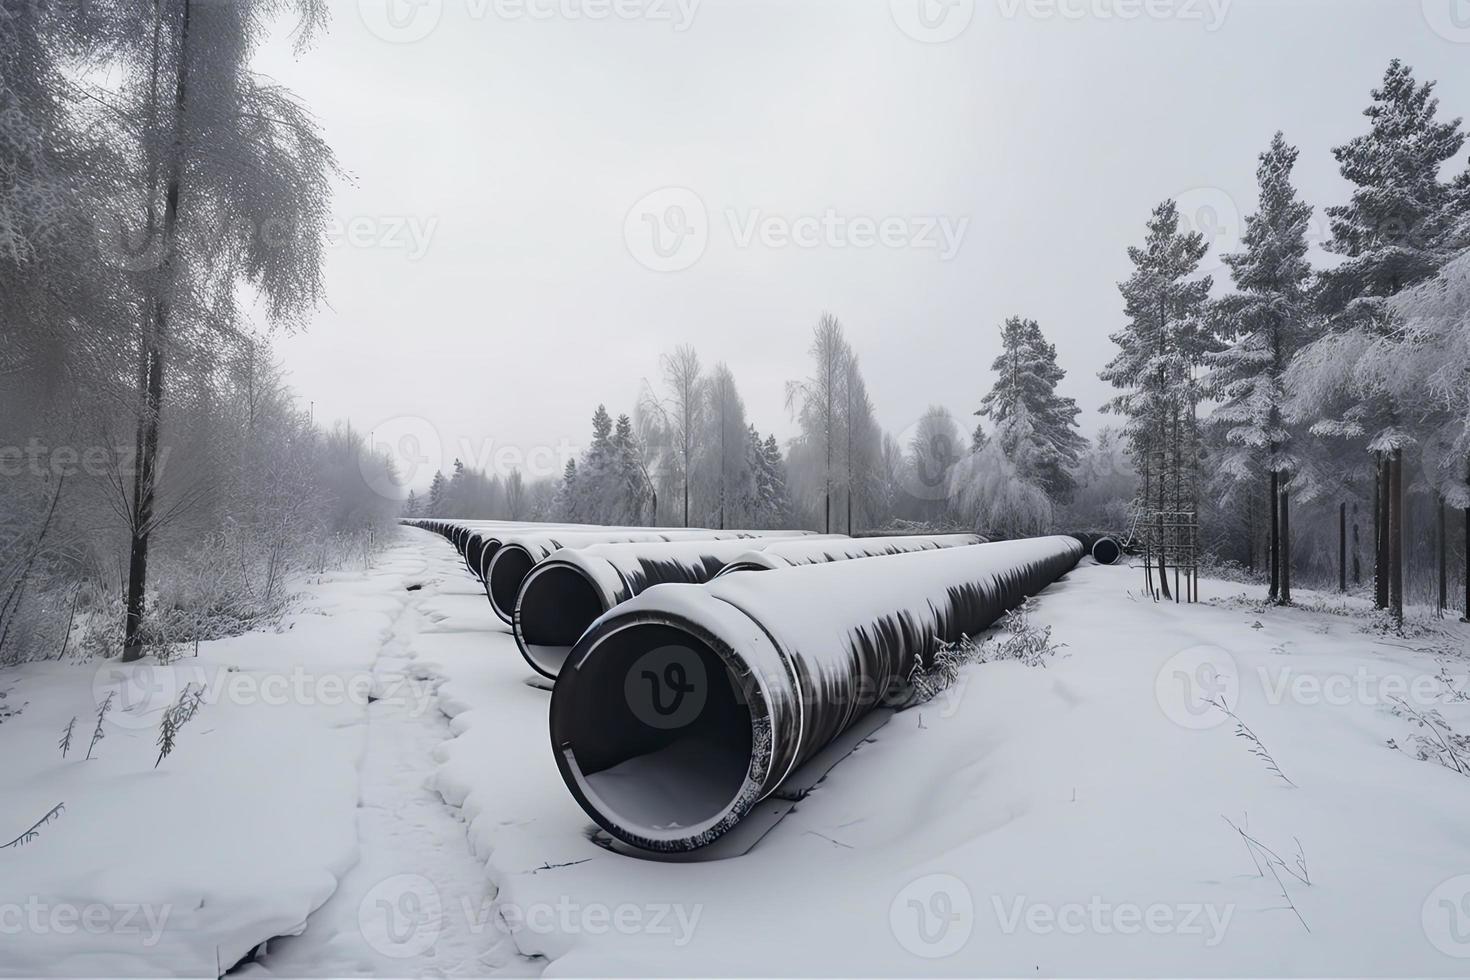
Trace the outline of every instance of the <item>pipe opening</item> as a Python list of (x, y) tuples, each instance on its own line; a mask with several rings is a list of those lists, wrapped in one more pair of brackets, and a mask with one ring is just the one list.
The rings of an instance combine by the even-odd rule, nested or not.
[(659, 623), (639, 623), (610, 633), (577, 666), (571, 700), (553, 714), (553, 737), (577, 786), (610, 831), (642, 841), (688, 837), (728, 814), (739, 802), (752, 762), (752, 718), (738, 682), (721, 658), (705, 643), (682, 629)]
[(541, 674), (554, 679), (559, 673), (573, 646), (585, 631), (606, 609), (596, 589), (580, 570), (564, 565), (542, 564), (526, 581), (517, 601), (516, 622), (523, 653), (530, 664)]
[(1112, 565), (1119, 561), (1122, 556), (1122, 549), (1116, 540), (1108, 536), (1102, 536), (1094, 542), (1091, 553), (1094, 560), (1103, 565)]
[(517, 595), (522, 583), (535, 564), (532, 556), (519, 546), (506, 546), (497, 551), (489, 570), (488, 593), (495, 611), (508, 622), (513, 614)]

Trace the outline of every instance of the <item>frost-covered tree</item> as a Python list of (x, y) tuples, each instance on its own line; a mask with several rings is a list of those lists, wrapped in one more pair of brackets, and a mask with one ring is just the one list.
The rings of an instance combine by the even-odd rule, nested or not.
[(673, 489), (681, 505), (681, 518), (684, 526), (690, 526), (691, 486), (701, 450), (700, 436), (704, 429), (704, 413), (707, 405), (706, 382), (698, 355), (693, 347), (685, 344), (662, 356), (661, 365), (666, 395), (660, 400), (647, 385), (640, 406), (640, 414), (657, 420), (663, 454), (660, 470), (663, 478)]
[(742, 503), (747, 496), (751, 473), (748, 462), (745, 407), (729, 367), (721, 361), (712, 369), (705, 384), (707, 402), (703, 412), (704, 431), (700, 435), (702, 450), (696, 476), (703, 504), (699, 524), (715, 527), (742, 526), (745, 520)]
[(1442, 181), (1441, 168), (1461, 151), (1465, 140), (1458, 118), (1441, 122), (1433, 82), (1417, 83), (1410, 67), (1394, 59), (1364, 112), (1369, 121), (1368, 131), (1333, 150), (1342, 173), (1355, 187), (1348, 203), (1328, 208), (1333, 233), (1327, 249), (1342, 256), (1341, 263), (1320, 275), (1318, 307), (1329, 319), (1330, 332), (1303, 350), (1288, 371), (1294, 417), (1311, 424), (1312, 433), (1362, 446), (1378, 460), (1375, 599), (1401, 620), (1403, 603), (1403, 454), (1417, 442), (1411, 390), (1393, 383), (1397, 325), (1390, 300), (1402, 291), (1430, 278), (1464, 242), (1467, 177)]
[(747, 463), (751, 477), (748, 486), (749, 496), (745, 506), (750, 526), (757, 528), (781, 529), (790, 526), (793, 517), (791, 500), (786, 481), (786, 467), (774, 434), (763, 440), (752, 424), (747, 431)]
[(960, 429), (949, 410), (944, 406), (930, 405), (916, 426), (908, 448), (910, 473), (913, 477), (913, 490), (920, 498), (920, 511), (926, 521), (941, 521), (945, 516), (950, 496), (954, 493), (955, 469), (965, 455)]
[(1304, 467), (1298, 431), (1287, 422), (1284, 375), (1293, 356), (1312, 339), (1316, 321), (1308, 288), (1311, 275), (1306, 236), (1313, 208), (1299, 200), (1291, 178), (1299, 152), (1277, 131), (1268, 149), (1260, 155), (1257, 171), (1259, 210), (1246, 218), (1241, 252), (1223, 256), (1238, 291), (1217, 303), (1216, 320), (1227, 347), (1206, 355), (1208, 391), (1220, 402), (1207, 421), (1222, 432), (1226, 448), (1218, 460), (1222, 472), (1236, 481), (1268, 482), (1270, 598), (1290, 604), (1289, 481)]
[(572, 523), (581, 523), (581, 513), (579, 508), (580, 490), (578, 483), (579, 475), (575, 459), (568, 459), (564, 467), (563, 475), (557, 484), (551, 508), (554, 518), (560, 521)]
[(312, 116), (288, 91), (251, 70), (253, 56), (283, 10), (297, 14), (297, 44), (306, 45), (325, 19), (325, 7), (316, 0), (269, 4), (210, 3), (203, 0), (160, 0), (147, 4), (100, 2), (75, 8), (91, 30), (90, 60), (101, 67), (94, 99), (114, 121), (108, 132), (117, 167), (111, 189), (116, 204), (109, 221), (99, 222), (115, 262), (127, 269), (137, 304), (137, 471), (132, 482), (127, 520), (130, 546), (123, 657), (140, 658), (150, 541), (168, 507), (159, 507), (159, 452), (170, 394), (169, 377), (238, 332), (240, 286), (254, 287), (261, 299), (258, 307), (270, 323), (291, 326), (318, 302), (333, 158)]
[[(1194, 429), (1195, 412), (1201, 396), (1196, 371), (1206, 353), (1218, 348), (1207, 324), (1206, 306), (1212, 282), (1208, 276), (1198, 276), (1198, 268), (1209, 247), (1201, 233), (1181, 231), (1177, 203), (1167, 199), (1152, 212), (1143, 245), (1127, 250), (1135, 271), (1120, 286), (1128, 324), (1110, 337), (1120, 350), (1099, 375), (1122, 391), (1103, 408), (1126, 418), (1124, 431), (1134, 463), (1142, 475), (1139, 504), (1165, 513), (1193, 507), (1199, 448)], [(1160, 586), (1165, 597), (1170, 595), (1162, 553), (1158, 554)], [(1153, 533), (1158, 541), (1167, 536), (1162, 515)]]
[(801, 429), (800, 452), (794, 455), (804, 463), (809, 459), (818, 466), (819, 486), (814, 487), (824, 532), (831, 533), (833, 524), (832, 506), (834, 490), (843, 471), (843, 455), (847, 441), (847, 385), (850, 377), (849, 365), (853, 355), (839, 320), (829, 313), (823, 313), (814, 329), (809, 353), (813, 363), (813, 371), (805, 380), (788, 382), (786, 396), (788, 410), (795, 410)]
[(978, 452), (969, 454), (955, 464), (950, 471), (953, 506), (957, 514), (979, 533), (1001, 538), (1022, 537), (1044, 533), (1053, 524), (1054, 508), (1045, 491), (1039, 486), (1025, 479), (994, 440)]
[(607, 523), (615, 525), (638, 526), (647, 523), (646, 514), (651, 516), (652, 510), (645, 510), (649, 502), (641, 449), (634, 432), (632, 421), (627, 414), (621, 414), (616, 421), (612, 438), (611, 475), (606, 492), (608, 499)]
[[(1087, 443), (1078, 431), (1077, 415), (1081, 412), (1074, 399), (1057, 394), (1057, 386), (1067, 373), (1058, 365), (1056, 347), (1046, 340), (1037, 321), (1015, 316), (1008, 318), (1001, 328), (1002, 352), (991, 364), (997, 378), (975, 414), (991, 420), (1005, 455), (1014, 462), (1024, 479), (1042, 487), (1054, 502), (1067, 502), (1076, 486), (1070, 472)], [(982, 430), (978, 425), (971, 449), (983, 448)]]
[(512, 521), (521, 521), (529, 518), (529, 509), (526, 489), (523, 476), (518, 468), (512, 468), (505, 482), (505, 500), (504, 507), (505, 519)]
[[(1445, 504), (1461, 510), (1465, 521), (1462, 543), (1466, 554), (1464, 610), (1470, 618), (1470, 368), (1470, 247), (1444, 265), (1435, 277), (1400, 293), (1392, 301), (1392, 311), (1402, 326), (1396, 345), (1375, 362), (1395, 373), (1387, 380), (1398, 392), (1415, 392), (1414, 405), (1425, 426), (1421, 454), (1425, 483), (1438, 496), (1441, 557), (1447, 532), (1443, 514)], [(1444, 562), (1439, 562), (1441, 608), (1446, 597)]]

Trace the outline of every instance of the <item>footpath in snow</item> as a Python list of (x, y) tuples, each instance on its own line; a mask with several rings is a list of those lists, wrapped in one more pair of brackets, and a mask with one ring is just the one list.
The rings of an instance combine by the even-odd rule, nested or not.
[[(439, 753), (438, 790), (470, 820), (470, 838), (497, 888), (496, 911), (522, 953), (548, 959), (548, 975), (1462, 975), (1470, 965), (1470, 778), (1421, 754), (1415, 711), (1470, 733), (1465, 627), (1446, 624), (1438, 635), (1406, 639), (1365, 632), (1365, 618), (1299, 609), (1266, 611), (1241, 585), (1204, 581), (1202, 605), (1155, 604), (1140, 595), (1141, 572), (1086, 563), (1042, 595), (1035, 616), (1065, 648), (1043, 669), (1002, 662), (973, 665), (939, 701), (901, 713), (841, 765), (750, 854), (734, 860), (688, 864), (650, 862), (610, 853), (589, 841), (592, 825), (561, 784), (546, 737), (548, 694), (535, 688), (508, 632), (458, 594), (425, 600), (444, 632), (419, 644), (420, 662), (442, 678), (438, 698), (456, 735)], [(434, 569), (454, 570), (453, 547), (424, 532)], [(456, 908), (475, 895), (438, 894), (437, 901)]]

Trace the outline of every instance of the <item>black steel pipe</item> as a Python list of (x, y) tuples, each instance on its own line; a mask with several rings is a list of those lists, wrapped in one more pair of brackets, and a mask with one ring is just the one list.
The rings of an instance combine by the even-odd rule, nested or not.
[(485, 581), (492, 607), (498, 617), (509, 626), (513, 624), (516, 600), (524, 580), (538, 563), (564, 547), (584, 547), (599, 544), (713, 540), (750, 540), (762, 538), (811, 537), (812, 531), (778, 531), (679, 529), (649, 529), (638, 531), (554, 532), (512, 535), (501, 539), (500, 547), (488, 564)]
[(977, 534), (858, 538), (819, 536), (761, 541), (725, 540), (611, 544), (559, 550), (535, 565), (525, 578), (515, 601), (512, 628), (518, 648), (530, 666), (543, 676), (554, 679), (579, 636), (603, 613), (655, 585), (673, 583), (696, 584), (706, 582), (733, 569), (768, 569), (979, 544), (985, 540)]
[(579, 804), (603, 829), (631, 845), (658, 851), (692, 851), (718, 838), (852, 723), (906, 685), (915, 661), (930, 663), (940, 644), (974, 635), (1072, 569), (1084, 552), (1076, 537), (1057, 536), (775, 570), (763, 574), (723, 576), (705, 585), (656, 585), (601, 617), (576, 643), (555, 684), (549, 717), (553, 752), (564, 780)]

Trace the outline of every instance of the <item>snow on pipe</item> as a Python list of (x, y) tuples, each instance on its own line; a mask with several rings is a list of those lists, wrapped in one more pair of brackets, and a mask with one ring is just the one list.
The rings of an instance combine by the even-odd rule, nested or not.
[(765, 569), (979, 544), (986, 539), (974, 534), (855, 538), (820, 536), (765, 541), (721, 540), (609, 544), (559, 550), (535, 565), (527, 575), (515, 600), (512, 628), (518, 647), (530, 666), (545, 677), (555, 679), (577, 639), (600, 615), (655, 585), (670, 583), (698, 584), (712, 580), (733, 568)]
[(485, 578), (488, 594), (495, 613), (508, 625), (513, 624), (517, 596), (526, 577), (539, 562), (564, 547), (583, 547), (600, 544), (683, 541), (810, 537), (814, 532), (801, 531), (715, 530), (697, 529), (609, 532), (580, 532), (515, 535), (503, 538), (500, 547), (488, 564)]
[(1055, 536), (773, 570), (765, 574), (725, 575), (705, 585), (657, 585), (603, 615), (576, 643), (555, 684), (549, 714), (553, 751), (564, 781), (583, 809), (609, 833), (634, 846), (657, 851), (690, 851), (719, 838), (799, 767), (874, 706), (900, 700), (915, 660), (930, 663), (939, 644), (977, 633), (1072, 569), (1083, 554), (1082, 542), (1070, 536)]
[(490, 567), (505, 540), (515, 534), (560, 533), (567, 534), (574, 532), (596, 535), (610, 535), (620, 533), (639, 536), (658, 535), (657, 540), (664, 540), (664, 535), (671, 533), (707, 536), (716, 532), (702, 529), (634, 526), (608, 526), (577, 524), (539, 524), (527, 525), (517, 529), (483, 532), (478, 545), (478, 559), (472, 570), (486, 588), (487, 597), (490, 596), (489, 581)]
[(478, 546), (478, 558), (472, 570), (485, 586), (488, 598), (490, 566), (506, 538), (514, 534), (560, 533), (613, 534), (622, 532), (630, 535), (663, 534), (670, 533), (707, 535), (715, 532), (702, 529), (637, 526), (614, 526), (575, 524), (555, 524), (544, 523), (525, 525), (519, 528), (482, 531)]
[(738, 556), (719, 572), (720, 576), (740, 571), (769, 570), (808, 564), (821, 564), (847, 559), (884, 556), (910, 552), (971, 545), (988, 542), (987, 537), (976, 534), (944, 534), (885, 537), (853, 538), (838, 542), (805, 540), (784, 542), (769, 547), (750, 550)]

